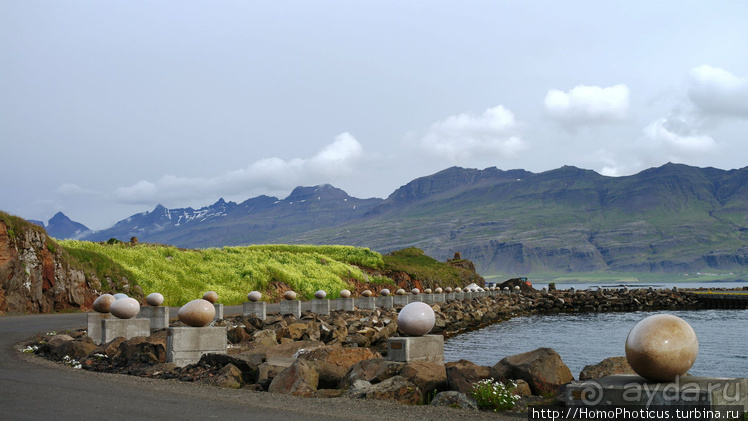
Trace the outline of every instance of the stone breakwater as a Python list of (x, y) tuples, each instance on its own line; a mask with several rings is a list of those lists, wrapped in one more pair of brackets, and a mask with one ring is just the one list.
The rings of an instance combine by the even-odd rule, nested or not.
[[(443, 364), (420, 362), (405, 363), (389, 361), (385, 358), (387, 338), (400, 335), (397, 329), (397, 308), (363, 311), (336, 311), (326, 316), (304, 311), (299, 319), (292, 315), (273, 315), (263, 320), (252, 315), (226, 318), (217, 324), (227, 327), (228, 355), (207, 354), (196, 364), (179, 367), (166, 362), (166, 330), (153, 331), (151, 336), (130, 339), (118, 338), (101, 345), (94, 344), (84, 330), (38, 339), (35, 343), (36, 353), (61, 361), (77, 361), (83, 369), (158, 378), (205, 382), (223, 387), (242, 388), (305, 396), (389, 399), (411, 404), (431, 401), (468, 407), (473, 405), (467, 397), (473, 383), (488, 378), (514, 380), (518, 385), (517, 392), (529, 398), (551, 395), (574, 377), (555, 351), (546, 348), (502, 359), (493, 366), (480, 366), (465, 360)], [(667, 290), (630, 290), (626, 291), (563, 291), (514, 293), (435, 304), (436, 323), (432, 333), (449, 336), (522, 315), (561, 312), (630, 311), (670, 309), (695, 309), (701, 306), (692, 293)], [(613, 370), (626, 372), (631, 369), (618, 363)], [(604, 374), (606, 368), (596, 370)]]

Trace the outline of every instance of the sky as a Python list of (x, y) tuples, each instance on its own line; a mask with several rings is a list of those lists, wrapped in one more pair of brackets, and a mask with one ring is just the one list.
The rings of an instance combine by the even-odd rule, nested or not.
[(506, 1), (502, 0), (446, 1), (64, 0), (0, 0), (0, 210), (29, 219), (46, 221), (59, 211), (93, 229), (104, 229), (129, 216), (157, 206), (200, 208), (222, 199), (240, 202), (263, 194), (284, 198), (296, 187), (329, 183), (358, 198), (384, 197), (409, 181), (450, 167), (516, 169), (543, 172), (569, 164), (610, 176), (628, 175), (670, 162), (728, 170), (748, 167), (748, 1)]

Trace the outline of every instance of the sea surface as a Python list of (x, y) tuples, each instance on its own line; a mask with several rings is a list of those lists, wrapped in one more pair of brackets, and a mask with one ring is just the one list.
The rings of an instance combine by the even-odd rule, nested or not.
[[(555, 349), (577, 379), (584, 366), (598, 363), (606, 358), (625, 355), (625, 341), (629, 332), (637, 322), (650, 315), (661, 313), (673, 314), (685, 320), (693, 327), (699, 341), (699, 354), (693, 367), (689, 372), (696, 376), (723, 377), (748, 377), (748, 310), (696, 310), (690, 311), (623, 312), (603, 313), (567, 313), (518, 317), (474, 331), (458, 335), (445, 341), (445, 361), (469, 360), (480, 365), (492, 366), (505, 357), (546, 347)], [(739, 286), (729, 282), (729, 288)], [(684, 288), (692, 286), (681, 284)], [(561, 289), (565, 285), (556, 285)]]

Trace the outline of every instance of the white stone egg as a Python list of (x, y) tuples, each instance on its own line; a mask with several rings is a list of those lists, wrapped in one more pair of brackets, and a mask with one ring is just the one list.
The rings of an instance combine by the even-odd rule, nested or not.
[(381, 296), (389, 296), (391, 293), (389, 289), (385, 288), (381, 290), (380, 293)]
[(155, 292), (146, 296), (146, 302), (151, 306), (159, 306), (163, 304), (164, 300), (164, 298), (162, 294)]
[(297, 295), (294, 291), (286, 291), (283, 296), (284, 299), (291, 301), (296, 299)]
[(262, 294), (258, 291), (252, 291), (247, 295), (247, 299), (251, 302), (257, 302), (261, 300)]
[(114, 298), (117, 300), (125, 298), (129, 298), (129, 296), (127, 294), (123, 293), (116, 293), (115, 295), (114, 293)]
[(428, 304), (421, 302), (413, 302), (403, 307), (398, 315), (397, 324), (401, 332), (411, 336), (422, 336), (431, 331), (435, 323), (435, 314), (432, 308)]
[(140, 303), (133, 298), (127, 297), (115, 301), (111, 304), (110, 309), (110, 313), (114, 316), (121, 319), (130, 319), (136, 317), (140, 310)]
[(412, 294), (415, 295), (416, 295), (420, 294), (420, 290), (417, 288), (413, 288), (411, 291)]
[(340, 297), (343, 298), (350, 298), (351, 296), (351, 291), (347, 290), (348, 289), (344, 289), (340, 291)]
[(322, 290), (319, 290), (315, 292), (315, 298), (319, 299), (323, 299), (325, 298), (327, 294), (326, 291)]

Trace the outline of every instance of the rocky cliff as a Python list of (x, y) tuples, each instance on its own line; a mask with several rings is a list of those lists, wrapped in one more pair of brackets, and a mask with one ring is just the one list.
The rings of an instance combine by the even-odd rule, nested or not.
[[(86, 266), (71, 256), (60, 246), (48, 237), (44, 229), (21, 219), (0, 212), (0, 313), (11, 312), (36, 312), (45, 313), (67, 309), (88, 309), (102, 290), (102, 282), (96, 274), (86, 270)], [(129, 285), (126, 278), (120, 276), (115, 282), (105, 279), (106, 289), (130, 290)], [(137, 296), (138, 291), (133, 291)]]

